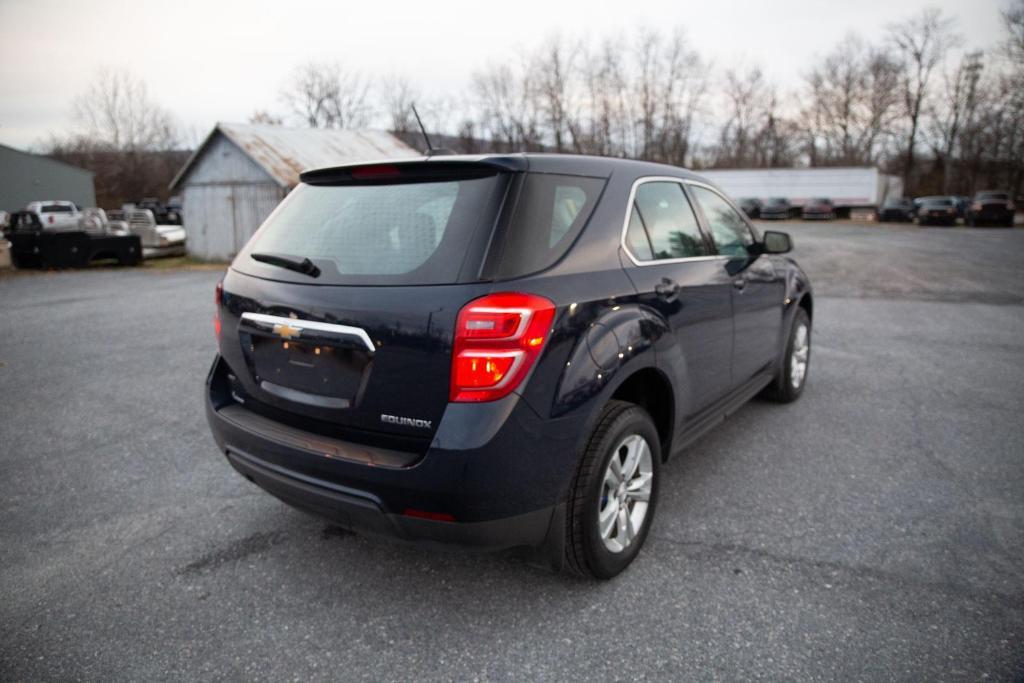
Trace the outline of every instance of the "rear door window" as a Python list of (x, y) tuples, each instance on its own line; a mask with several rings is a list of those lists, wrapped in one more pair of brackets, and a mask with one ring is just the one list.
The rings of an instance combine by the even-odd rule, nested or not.
[(644, 183), (638, 186), (627, 232), (627, 245), (636, 260), (657, 260), (706, 256), (709, 251), (692, 208), (680, 184), (672, 181), (654, 181)]

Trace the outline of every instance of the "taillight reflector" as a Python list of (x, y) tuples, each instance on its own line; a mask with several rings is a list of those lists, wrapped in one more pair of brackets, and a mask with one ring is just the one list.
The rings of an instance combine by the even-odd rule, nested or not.
[(430, 512), (416, 509), (408, 508), (403, 511), (403, 516), (435, 521), (450, 522), (456, 522), (454, 515), (447, 513)]
[(214, 324), (215, 337), (218, 341), (220, 340), (222, 325), (221, 326), (220, 312), (223, 296), (223, 285), (221, 280), (215, 287), (215, 301)]
[(496, 400), (507, 395), (519, 386), (540, 354), (550, 330), (555, 310), (553, 302), (539, 296), (520, 293), (501, 293), (486, 296), (468, 303), (458, 315), (454, 342), (450, 392), (450, 400), (454, 402), (475, 402)]

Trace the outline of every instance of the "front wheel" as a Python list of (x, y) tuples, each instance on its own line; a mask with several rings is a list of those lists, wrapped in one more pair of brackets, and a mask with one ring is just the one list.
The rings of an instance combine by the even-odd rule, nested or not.
[(809, 366), (811, 337), (811, 321), (805, 309), (798, 308), (794, 316), (784, 352), (784, 358), (780, 364), (775, 378), (764, 392), (767, 397), (778, 402), (789, 403), (799, 398), (805, 385)]
[(661, 459), (660, 443), (656, 428), (647, 412), (637, 405), (612, 400), (603, 410), (584, 452), (571, 490), (567, 508), (566, 568), (573, 573), (592, 578), (609, 579), (620, 573), (635, 559), (648, 534), (656, 506)]

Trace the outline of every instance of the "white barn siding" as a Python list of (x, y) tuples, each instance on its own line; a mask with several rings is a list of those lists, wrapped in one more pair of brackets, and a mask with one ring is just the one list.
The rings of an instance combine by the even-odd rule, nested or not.
[(263, 221), (273, 210), (283, 197), (283, 191), (274, 184), (263, 184), (241, 185), (224, 183), (201, 185), (186, 184), (183, 193), (183, 223), (187, 230), (189, 249), (191, 253), (201, 258), (213, 260), (228, 260), (241, 249)]
[(183, 224), (187, 232), (190, 253), (203, 259), (218, 260), (229, 260), (241, 249), (267, 216), (271, 213), (284, 196), (284, 191), (269, 175), (238, 147), (224, 137), (219, 137), (211, 142), (191, 171), (183, 187)]
[(309, 129), (297, 130), (276, 126), (228, 124), (218, 124), (177, 175), (171, 185), (173, 190), (181, 194), (183, 203), (183, 222), (187, 235), (189, 252), (199, 257), (214, 260), (230, 259), (242, 249), (249, 239), (292, 187), (298, 184), (302, 170), (379, 159), (416, 157), (417, 153), (386, 132)]

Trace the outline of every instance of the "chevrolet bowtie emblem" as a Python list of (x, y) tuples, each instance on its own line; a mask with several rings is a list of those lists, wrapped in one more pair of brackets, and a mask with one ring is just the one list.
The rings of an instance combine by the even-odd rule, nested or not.
[(292, 326), (288, 324), (279, 324), (275, 323), (273, 327), (273, 333), (285, 339), (289, 339), (300, 336), (302, 332), (302, 327)]

